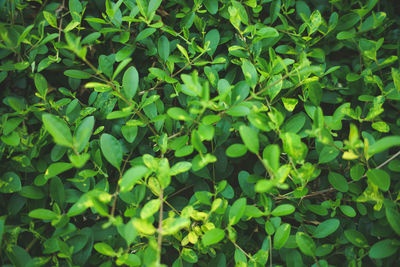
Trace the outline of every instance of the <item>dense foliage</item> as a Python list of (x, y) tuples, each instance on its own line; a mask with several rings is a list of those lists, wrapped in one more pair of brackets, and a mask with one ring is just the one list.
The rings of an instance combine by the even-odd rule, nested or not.
[(0, 265), (6, 266), (199, 266), (400, 266), (400, 159), (400, 72), (399, 68), (400, 38), (400, 9), (397, 1), (373, 0), (194, 0), (87, 0), (0, 0), (0, 117)]

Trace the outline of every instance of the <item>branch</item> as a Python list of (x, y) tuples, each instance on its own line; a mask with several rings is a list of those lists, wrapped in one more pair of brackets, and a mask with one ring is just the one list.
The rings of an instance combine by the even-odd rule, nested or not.
[(158, 265), (160, 265), (161, 259), (162, 240), (162, 234), (163, 228), (162, 230), (163, 212), (163, 189), (161, 189), (160, 195), (159, 197), (161, 202), (159, 211), (159, 215), (158, 232), (158, 238), (157, 243), (158, 251), (157, 249), (158, 254), (157, 261), (158, 261)]

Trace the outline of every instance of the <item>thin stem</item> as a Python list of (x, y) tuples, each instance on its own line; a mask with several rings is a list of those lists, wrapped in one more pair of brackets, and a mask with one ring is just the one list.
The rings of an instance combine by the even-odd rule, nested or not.
[(160, 197), (161, 205), (160, 203), (159, 215), (158, 232), (158, 238), (157, 242), (158, 248), (157, 253), (158, 251), (158, 258), (157, 256), (158, 265), (160, 264), (161, 260), (162, 239), (162, 234), (163, 228), (162, 230), (163, 212), (163, 189), (161, 189), (159, 199)]
[(245, 251), (234, 241), (228, 236), (228, 238), (234, 246), (238, 249), (252, 261), (254, 261), (253, 257)]
[[(302, 199), (316, 196), (327, 193), (336, 191), (336, 189), (334, 188), (329, 188), (327, 189), (311, 193), (303, 197), (302, 198)], [(383, 167), (393, 160), (394, 159), (400, 155), (400, 151), (399, 151), (393, 155), (387, 160), (375, 168), (375, 169), (379, 169)], [(354, 180), (349, 182), (347, 183), (349, 184), (356, 182)], [(361, 177), (364, 178), (368, 176), (365, 174)], [(277, 199), (281, 198), (282, 197), (278, 197)]]

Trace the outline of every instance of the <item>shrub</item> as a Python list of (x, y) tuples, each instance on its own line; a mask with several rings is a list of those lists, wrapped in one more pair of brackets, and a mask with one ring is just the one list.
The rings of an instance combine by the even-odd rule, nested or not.
[(0, 79), (2, 90), (0, 145), (0, 261), (3, 266), (193, 266), (399, 266), (400, 241), (399, 182), (400, 111), (399, 28), (399, 7), (396, 1), (358, 0), (301, 1), (289, 0), (216, 0), (172, 1), (150, 0), (88, 1), (16, 0), (0, 2)]

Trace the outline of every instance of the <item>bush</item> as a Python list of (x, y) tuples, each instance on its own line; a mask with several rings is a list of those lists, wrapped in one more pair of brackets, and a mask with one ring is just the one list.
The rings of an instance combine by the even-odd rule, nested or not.
[(185, 1), (137, 0), (110, 0), (68, 1), (16, 0), (0, 2), (0, 75), (1, 89), (0, 171), (0, 263), (4, 266), (162, 266), (399, 266), (400, 228), (400, 159), (400, 132), (399, 7), (396, 1), (362, 0), (297, 1), (293, 0), (207, 0)]

